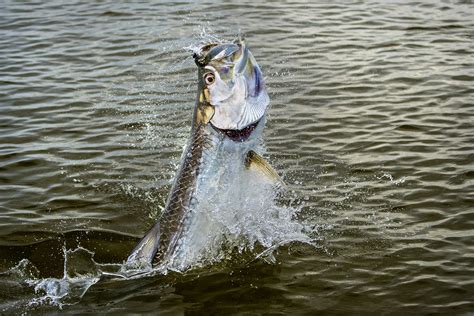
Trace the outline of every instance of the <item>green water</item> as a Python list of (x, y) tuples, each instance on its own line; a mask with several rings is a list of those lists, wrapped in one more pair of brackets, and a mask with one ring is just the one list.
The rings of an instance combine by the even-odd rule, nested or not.
[[(0, 13), (0, 314), (120, 313), (205, 314), (432, 314), (471, 314), (474, 309), (474, 45), (474, 4), (470, 1), (316, 3), (296, 2), (165, 2), (161, 3), (71, 2), (5, 2)], [(161, 211), (188, 136), (195, 96), (196, 67), (187, 49), (204, 38), (233, 39), (239, 32), (243, 33), (266, 78), (271, 104), (265, 134), (266, 156), (284, 177), (292, 198), (281, 202), (300, 209), (297, 220), (310, 228), (315, 247), (295, 242), (276, 248), (275, 263), (256, 257), (260, 249), (251, 250), (188, 272), (123, 280), (104, 278), (97, 282), (97, 270), (120, 264)], [(55, 287), (47, 293), (67, 296), (47, 298), (45, 288), (36, 287), (42, 280)], [(81, 276), (73, 282), (57, 283), (64, 278), (65, 256), (67, 276)]]

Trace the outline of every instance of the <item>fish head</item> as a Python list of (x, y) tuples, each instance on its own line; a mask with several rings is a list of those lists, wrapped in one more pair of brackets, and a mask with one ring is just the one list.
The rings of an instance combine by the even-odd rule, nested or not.
[(199, 84), (198, 99), (212, 107), (213, 112), (210, 121), (213, 127), (222, 130), (242, 130), (259, 122), (264, 115), (269, 104), (269, 98), (262, 73), (255, 59), (243, 40), (239, 39), (229, 43), (213, 43), (202, 46), (194, 55), (195, 61), (199, 68), (198, 75)]

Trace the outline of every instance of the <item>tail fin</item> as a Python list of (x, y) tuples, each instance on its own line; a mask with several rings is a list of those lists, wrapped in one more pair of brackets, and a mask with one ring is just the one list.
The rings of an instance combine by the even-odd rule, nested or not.
[(160, 238), (160, 224), (158, 221), (148, 232), (143, 239), (139, 242), (130, 255), (127, 260), (127, 264), (140, 262), (141, 263), (146, 263), (151, 264), (155, 256), (159, 246)]

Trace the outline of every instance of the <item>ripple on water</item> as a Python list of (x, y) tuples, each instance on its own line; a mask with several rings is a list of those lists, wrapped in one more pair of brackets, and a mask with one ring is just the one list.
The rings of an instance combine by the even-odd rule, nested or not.
[[(322, 312), (460, 313), (472, 312), (472, 278), (473, 122), (472, 4), (468, 1), (396, 3), (377, 2), (349, 4), (331, 3), (163, 3), (60, 3), (54, 2), (5, 3), (0, 24), (0, 257), (0, 310), (6, 312), (58, 312), (42, 303), (72, 303), (62, 308), (77, 313), (121, 311), (191, 313), (306, 313)], [(103, 264), (119, 264), (162, 209), (188, 133), (195, 91), (195, 66), (186, 49), (202, 39), (229, 38), (243, 32), (266, 77), (272, 103), (266, 130), (265, 154), (284, 176), (291, 193), (280, 202), (300, 210), (296, 216), (317, 242), (318, 248), (292, 244), (276, 248), (277, 265), (245, 260), (260, 253), (240, 254), (230, 261), (182, 275), (158, 276), (132, 280), (101, 280), (83, 293), (95, 281), (97, 268), (109, 271)], [(64, 254), (71, 255), (69, 270), (64, 272)], [(71, 301), (60, 296), (75, 292)], [(90, 275), (75, 281), (76, 273)], [(34, 280), (25, 286), (24, 279)]]

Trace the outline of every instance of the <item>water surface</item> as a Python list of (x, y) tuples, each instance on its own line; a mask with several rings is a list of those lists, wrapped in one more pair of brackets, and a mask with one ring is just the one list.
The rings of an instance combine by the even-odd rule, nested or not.
[[(474, 4), (470, 1), (392, 2), (322, 3), (288, 2), (176, 2), (123, 4), (112, 2), (7, 2), (2, 5), (0, 23), (0, 313), (157, 313), (233, 313), (312, 314), (318, 311), (340, 314), (370, 312), (380, 314), (466, 314), (474, 310), (474, 127), (474, 21)], [(187, 49), (205, 38), (231, 39), (242, 32), (265, 75), (272, 102), (265, 134), (265, 154), (287, 182), (290, 197), (280, 202), (299, 211), (294, 219), (306, 227), (314, 246), (294, 242), (276, 248), (274, 264), (253, 249), (188, 272), (124, 280), (96, 279), (97, 271), (121, 263), (161, 211), (188, 135), (196, 87), (196, 67)]]

